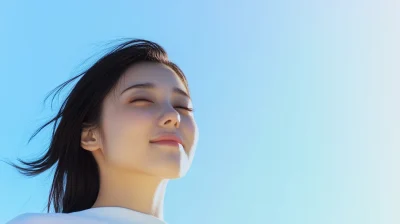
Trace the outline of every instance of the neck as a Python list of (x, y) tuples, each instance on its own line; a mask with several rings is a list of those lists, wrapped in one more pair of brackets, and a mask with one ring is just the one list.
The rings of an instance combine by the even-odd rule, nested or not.
[(151, 176), (141, 173), (137, 173), (112, 169), (100, 170), (100, 187), (98, 196), (95, 203), (92, 207), (105, 207), (110, 206), (123, 207), (143, 213), (151, 215), (163, 220), (163, 209), (165, 192), (168, 181), (167, 179), (160, 179), (159, 177)]

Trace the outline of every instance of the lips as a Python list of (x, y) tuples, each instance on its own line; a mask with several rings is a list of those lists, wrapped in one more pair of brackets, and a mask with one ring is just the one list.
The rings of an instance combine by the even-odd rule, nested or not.
[(182, 139), (176, 135), (172, 134), (164, 134), (154, 139), (150, 140), (150, 143), (153, 143), (163, 145), (169, 145), (174, 146), (183, 145)]

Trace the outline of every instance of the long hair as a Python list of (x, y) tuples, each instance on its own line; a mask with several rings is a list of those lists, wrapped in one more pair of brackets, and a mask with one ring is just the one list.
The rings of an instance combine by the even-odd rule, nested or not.
[(55, 166), (55, 170), (47, 205), (48, 214), (52, 203), (55, 213), (69, 213), (84, 210), (92, 207), (97, 198), (99, 190), (99, 171), (98, 166), (92, 154), (81, 147), (81, 133), (84, 128), (101, 127), (100, 123), (102, 103), (107, 94), (113, 89), (124, 72), (128, 67), (141, 62), (150, 62), (161, 63), (171, 68), (180, 78), (189, 91), (188, 84), (185, 76), (178, 66), (169, 61), (166, 51), (159, 45), (151, 41), (139, 39), (124, 39), (124, 41), (116, 46), (83, 72), (58, 86), (49, 93), (45, 100), (54, 92), (53, 99), (66, 86), (74, 80), (81, 77), (66, 98), (55, 116), (36, 130), (30, 138), (28, 143), (45, 127), (53, 123), (52, 135), (48, 149), (44, 155), (37, 159), (29, 162), (18, 159), (23, 166), (8, 163), (22, 174), (28, 176), (36, 176)]

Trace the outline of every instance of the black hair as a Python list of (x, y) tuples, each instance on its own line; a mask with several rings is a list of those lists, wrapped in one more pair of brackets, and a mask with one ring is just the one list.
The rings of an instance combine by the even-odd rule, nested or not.
[(99, 59), (88, 69), (58, 86), (49, 93), (45, 100), (53, 93), (53, 99), (63, 88), (76, 79), (81, 77), (66, 98), (55, 116), (35, 131), (28, 141), (29, 142), (45, 127), (53, 123), (51, 139), (48, 149), (41, 158), (28, 162), (18, 159), (23, 166), (8, 163), (16, 168), (22, 174), (28, 176), (35, 176), (55, 166), (55, 170), (47, 205), (47, 212), (50, 212), (51, 203), (56, 213), (69, 213), (84, 210), (92, 207), (97, 198), (99, 190), (99, 171), (98, 166), (91, 152), (81, 147), (81, 134), (83, 129), (88, 128), (100, 127), (101, 110), (103, 101), (107, 94), (113, 89), (124, 72), (133, 65), (142, 62), (150, 62), (161, 63), (172, 69), (180, 77), (189, 92), (187, 80), (180, 68), (169, 60), (166, 51), (159, 45), (151, 41), (140, 39), (123, 39), (123, 41)]

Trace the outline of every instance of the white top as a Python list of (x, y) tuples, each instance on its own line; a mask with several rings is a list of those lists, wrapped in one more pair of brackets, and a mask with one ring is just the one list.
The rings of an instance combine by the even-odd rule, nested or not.
[(108, 223), (117, 224), (167, 224), (166, 222), (154, 216), (129, 209), (121, 207), (97, 207), (76, 212), (68, 213), (26, 213), (18, 216), (11, 220), (5, 224), (51, 224), (55, 223), (60, 224), (104, 224)]

